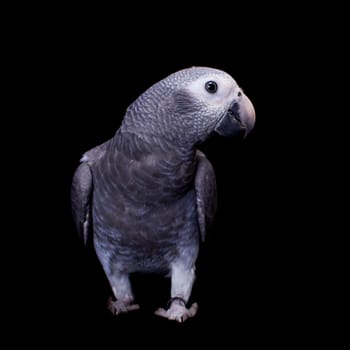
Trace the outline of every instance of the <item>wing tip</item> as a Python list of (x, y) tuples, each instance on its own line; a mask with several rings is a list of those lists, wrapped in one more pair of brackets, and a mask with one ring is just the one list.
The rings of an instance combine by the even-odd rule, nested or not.
[(89, 158), (86, 153), (84, 153), (80, 160), (81, 164), (82, 162), (86, 162), (90, 159)]

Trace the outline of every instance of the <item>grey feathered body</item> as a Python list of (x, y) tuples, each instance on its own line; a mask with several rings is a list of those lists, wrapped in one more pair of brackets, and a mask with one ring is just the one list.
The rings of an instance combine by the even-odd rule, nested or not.
[(180, 321), (195, 314), (197, 306), (186, 309), (185, 305), (189, 299), (195, 276), (195, 262), (198, 254), (200, 239), (204, 240), (208, 226), (212, 223), (216, 209), (216, 184), (214, 170), (204, 154), (196, 150), (198, 145), (207, 139), (212, 132), (217, 131), (225, 135), (247, 130), (244, 117), (241, 121), (238, 111), (244, 96), (233, 79), (224, 72), (208, 68), (193, 67), (173, 74), (152, 86), (135, 100), (127, 110), (121, 126), (112, 139), (85, 153), (74, 176), (72, 184), (72, 211), (77, 228), (85, 243), (91, 233), (97, 255), (109, 280), (115, 299), (111, 311), (117, 313), (135, 309), (134, 299), (128, 275), (133, 272), (169, 272), (171, 279), (171, 296), (173, 301), (168, 311), (158, 310), (159, 315)]
[(97, 254), (107, 271), (115, 269), (129, 273), (134, 271), (155, 272), (163, 272), (168, 270), (171, 263), (181, 255), (186, 254), (190, 260), (195, 259), (198, 251), (199, 233), (196, 209), (196, 197), (194, 185), (194, 178), (196, 167), (196, 159), (194, 151), (185, 154), (181, 154), (169, 145), (168, 149), (149, 144), (135, 135), (118, 132), (108, 144), (104, 153), (97, 161), (91, 163), (93, 182), (92, 207), (92, 219), (94, 230), (94, 243)]

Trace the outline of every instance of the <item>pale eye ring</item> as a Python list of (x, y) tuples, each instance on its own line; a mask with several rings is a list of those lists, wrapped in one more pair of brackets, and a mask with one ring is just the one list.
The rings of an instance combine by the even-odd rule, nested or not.
[(214, 81), (209, 81), (205, 83), (205, 87), (206, 91), (212, 94), (217, 92), (218, 88), (218, 86), (216, 82)]

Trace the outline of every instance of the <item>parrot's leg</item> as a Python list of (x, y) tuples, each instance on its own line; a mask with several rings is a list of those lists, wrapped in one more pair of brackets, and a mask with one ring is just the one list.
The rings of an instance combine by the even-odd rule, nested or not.
[(113, 274), (112, 276), (108, 276), (116, 301), (113, 301), (111, 297), (108, 302), (108, 307), (111, 312), (116, 315), (130, 311), (139, 309), (139, 304), (133, 304), (134, 299), (128, 274), (118, 272)]
[(160, 308), (155, 312), (156, 315), (180, 322), (184, 322), (188, 318), (195, 316), (198, 309), (198, 304), (193, 302), (192, 306), (187, 310), (186, 305), (189, 299), (195, 278), (195, 270), (193, 266), (191, 268), (187, 268), (182, 264), (176, 263), (172, 265), (171, 276), (171, 298), (169, 302), (170, 306), (167, 310)]

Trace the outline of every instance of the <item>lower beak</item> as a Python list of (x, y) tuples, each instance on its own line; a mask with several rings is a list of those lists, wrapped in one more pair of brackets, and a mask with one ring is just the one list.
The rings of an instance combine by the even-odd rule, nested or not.
[(224, 136), (234, 136), (238, 134), (243, 132), (246, 137), (254, 127), (255, 121), (255, 112), (254, 107), (252, 103), (246, 95), (243, 95), (239, 102), (232, 102), (227, 112), (224, 116), (219, 122), (215, 129), (218, 134)]

